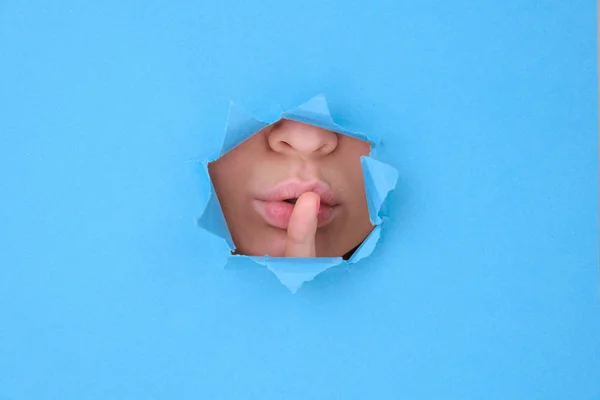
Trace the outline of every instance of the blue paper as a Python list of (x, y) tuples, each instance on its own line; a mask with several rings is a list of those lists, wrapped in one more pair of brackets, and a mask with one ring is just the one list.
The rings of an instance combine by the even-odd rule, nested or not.
[[(600, 309), (598, 255), (598, 38), (597, 3), (593, 1), (268, 1), (78, 1), (5, 0), (0, 2), (0, 400), (190, 400), (416, 399), (421, 400), (600, 400)], [(333, 121), (348, 131), (373, 133), (381, 139), (370, 155), (398, 169), (400, 179), (378, 213), (383, 221), (347, 262), (328, 268), (293, 295), (268, 268), (246, 257), (224, 272), (229, 246), (223, 239), (193, 225), (209, 201), (211, 186), (202, 163), (220, 156), (230, 98), (267, 124), (319, 93), (325, 93)], [(350, 262), (373, 247), (375, 251), (355, 264)]]
[(277, 258), (265, 256), (266, 257), (248, 257), (254, 262), (269, 269), (277, 277), (281, 283), (289, 289), (292, 293), (296, 293), (303, 284), (314, 279), (319, 274), (330, 268), (344, 264), (344, 260), (340, 257), (333, 258), (329, 257), (311, 258), (287, 258), (277, 257)]
[(398, 178), (398, 173), (396, 169), (371, 157), (362, 156), (361, 163), (363, 168), (365, 185), (368, 194), (367, 199), (371, 223), (375, 225), (381, 224), (386, 216), (382, 214), (382, 207), (389, 193), (395, 188)]
[(313, 98), (296, 108), (282, 114), (281, 118), (289, 119), (308, 124), (318, 126), (331, 131), (354, 137), (358, 139), (370, 142), (375, 145), (379, 144), (379, 136), (372, 134), (366, 135), (361, 133), (348, 130), (335, 123), (332, 118), (329, 109), (325, 96), (321, 94)]
[(231, 102), (230, 105), (226, 131), (219, 157), (228, 152), (254, 134), (257, 133), (270, 124), (258, 120), (251, 114), (235, 103)]
[[(347, 262), (341, 258), (317, 258), (309, 259), (262, 257), (247, 257), (260, 265), (266, 267), (277, 276), (281, 283), (294, 293), (306, 282), (313, 280), (317, 275), (334, 266), (342, 264), (353, 264), (369, 256), (374, 250), (380, 235), (381, 225), (386, 216), (382, 212), (382, 207), (389, 193), (395, 188), (398, 178), (398, 174), (395, 168), (376, 159), (371, 151), (371, 156), (362, 156), (361, 161), (370, 219), (375, 228)], [(214, 161), (272, 123), (283, 118), (305, 123), (370, 142), (374, 148), (380, 141), (378, 137), (348, 130), (333, 121), (325, 95), (319, 95), (294, 109), (284, 112), (270, 121), (261, 121), (238, 105), (232, 102), (230, 103), (228, 120), (219, 156), (209, 161)], [(204, 161), (200, 163), (202, 171), (201, 177), (203, 189), (210, 191), (209, 199), (201, 216), (198, 220), (198, 226), (224, 239), (231, 253), (235, 248), (217, 197), (208, 174), (208, 162)], [(241, 261), (245, 256), (231, 255), (227, 265), (232, 266)]]

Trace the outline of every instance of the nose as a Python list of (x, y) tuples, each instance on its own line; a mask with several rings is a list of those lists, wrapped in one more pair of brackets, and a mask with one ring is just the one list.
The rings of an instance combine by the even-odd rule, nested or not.
[(338, 135), (334, 132), (329, 131), (322, 128), (290, 120), (281, 120), (273, 128), (269, 134), (268, 139), (269, 145), (273, 151), (290, 156), (299, 156), (305, 158), (314, 158), (326, 156), (335, 150), (338, 144)]

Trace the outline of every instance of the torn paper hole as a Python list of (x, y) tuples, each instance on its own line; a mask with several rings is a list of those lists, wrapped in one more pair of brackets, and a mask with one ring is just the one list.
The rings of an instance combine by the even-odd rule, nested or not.
[[(380, 143), (377, 137), (347, 130), (334, 122), (324, 96), (320, 95), (292, 110), (283, 111), (272, 120), (261, 121), (234, 103), (230, 105), (228, 121), (220, 152), (199, 164), (208, 201), (198, 224), (206, 230), (224, 239), (230, 250), (252, 255), (231, 255), (227, 266), (232, 266), (242, 260), (252, 260), (255, 265), (265, 267), (275, 274), (282, 284), (295, 293), (304, 284), (331, 267), (346, 267), (370, 255), (378, 242), (382, 224), (385, 220), (382, 206), (389, 193), (396, 185), (398, 174), (394, 168), (376, 159), (373, 150)], [(317, 193), (320, 200), (317, 222), (319, 226), (315, 238), (317, 258), (295, 258), (283, 257), (286, 237), (290, 215), (300, 194), (306, 191)]]

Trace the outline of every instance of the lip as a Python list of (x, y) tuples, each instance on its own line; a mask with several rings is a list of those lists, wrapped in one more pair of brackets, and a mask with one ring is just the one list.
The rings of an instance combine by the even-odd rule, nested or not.
[(320, 228), (330, 223), (336, 217), (338, 210), (338, 204), (334, 195), (329, 186), (322, 182), (318, 181), (310, 182), (288, 181), (274, 187), (270, 189), (253, 201), (253, 205), (255, 209), (269, 225), (281, 229), (287, 229), (294, 205), (283, 201), (292, 198), (297, 198), (305, 192), (313, 192), (319, 195), (321, 200), (319, 210), (317, 216), (317, 226)]

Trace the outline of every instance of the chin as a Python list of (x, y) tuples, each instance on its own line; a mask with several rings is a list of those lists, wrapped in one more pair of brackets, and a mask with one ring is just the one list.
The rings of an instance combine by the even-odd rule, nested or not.
[(283, 238), (277, 237), (273, 237), (270, 235), (262, 235), (261, 238), (262, 239), (260, 243), (256, 242), (249, 244), (248, 247), (241, 246), (240, 250), (240, 254), (252, 256), (263, 256), (267, 255), (270, 257), (283, 257), (285, 250), (285, 235)]
[(271, 257), (284, 257), (285, 249), (285, 241), (284, 241), (280, 243), (279, 242), (275, 242), (270, 244), (266, 247), (266, 251), (262, 252), (261, 256), (267, 254)]

